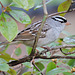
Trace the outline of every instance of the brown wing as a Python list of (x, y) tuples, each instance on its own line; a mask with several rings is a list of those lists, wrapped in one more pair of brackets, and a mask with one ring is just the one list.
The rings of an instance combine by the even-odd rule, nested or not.
[(19, 33), (15, 39), (13, 40), (33, 40), (35, 38), (33, 34), (32, 36), (32, 32), (31, 34), (30, 31), (25, 31), (20, 33)]
[[(18, 34), (16, 38), (13, 40), (20, 40), (18, 41), (27, 40), (34, 40), (37, 33), (40, 27), (41, 23), (40, 21), (37, 22), (30, 25), (25, 29), (23, 30), (19, 33)], [(48, 26), (49, 25), (45, 23), (45, 24), (41, 32), (40, 38), (44, 38), (46, 36), (46, 32), (51, 28)]]

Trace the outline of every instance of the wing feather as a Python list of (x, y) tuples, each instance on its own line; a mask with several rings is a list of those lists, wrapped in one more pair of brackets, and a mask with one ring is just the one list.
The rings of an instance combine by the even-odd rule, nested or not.
[[(22, 40), (20, 41), (25, 40), (34, 40), (40, 27), (41, 23), (41, 21), (39, 21), (30, 25), (25, 29), (18, 33), (18, 34), (14, 40), (20, 40), (18, 41)], [(46, 22), (41, 32), (40, 38), (42, 38), (46, 37), (46, 32), (51, 28), (50, 25), (49, 26)]]

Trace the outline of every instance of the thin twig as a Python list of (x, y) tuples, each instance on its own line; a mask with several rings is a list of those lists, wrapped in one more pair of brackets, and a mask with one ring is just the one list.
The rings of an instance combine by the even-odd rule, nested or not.
[(67, 55), (74, 54), (75, 52), (75, 51), (66, 53), (62, 51), (61, 47), (60, 50), (63, 54)]
[(43, 74), (39, 68), (35, 65), (34, 60), (32, 63), (35, 68), (42, 74), (40, 75), (44, 75)]
[(48, 15), (46, 4), (46, 0), (44, 0), (42, 1), (43, 5), (44, 15)]
[(3, 13), (4, 12), (3, 9), (3, 8), (6, 9), (6, 6), (5, 8), (1, 2), (0, 0), (1, 8)]
[(65, 59), (75, 59), (75, 56), (53, 56), (49, 57), (45, 56), (37, 56), (36, 59), (38, 58), (43, 59), (57, 59), (55, 58), (62, 59), (62, 58)]
[(70, 12), (75, 11), (75, 8), (71, 9), (67, 11), (65, 11), (54, 13), (47, 16), (49, 17), (57, 15), (64, 13), (66, 13)]
[(11, 58), (13, 58), (14, 54), (16, 49), (14, 49), (11, 55)]
[(33, 46), (32, 51), (30, 55), (30, 56), (34, 55), (36, 47), (37, 47), (38, 40), (41, 33), (42, 27), (43, 29), (44, 23), (45, 23), (48, 16), (47, 10), (46, 7), (45, 0), (43, 0), (43, 7), (44, 13), (44, 17), (42, 21), (41, 25), (38, 32), (37, 33), (36, 38), (35, 36), (35, 40)]
[[(52, 47), (49, 49), (45, 47), (45, 48), (46, 49), (39, 54), (43, 54), (50, 51), (55, 50), (62, 48), (75, 48), (75, 45), (62, 45), (58, 46)], [(44, 48), (44, 47), (43, 46), (43, 48)]]

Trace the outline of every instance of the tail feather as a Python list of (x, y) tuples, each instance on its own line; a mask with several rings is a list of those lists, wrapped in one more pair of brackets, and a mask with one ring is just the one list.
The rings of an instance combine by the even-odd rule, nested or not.
[(23, 43), (23, 41), (11, 41), (13, 42), (3, 41), (5, 42), (1, 42), (0, 45), (1, 47), (1, 45), (5, 45), (10, 44), (11, 45), (16, 44)]

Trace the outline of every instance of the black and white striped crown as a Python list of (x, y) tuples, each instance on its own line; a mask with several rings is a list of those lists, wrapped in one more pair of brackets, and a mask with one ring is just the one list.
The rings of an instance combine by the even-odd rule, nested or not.
[(67, 19), (61, 16), (52, 16), (52, 20), (53, 18), (54, 20), (62, 23), (66, 23), (67, 21)]

